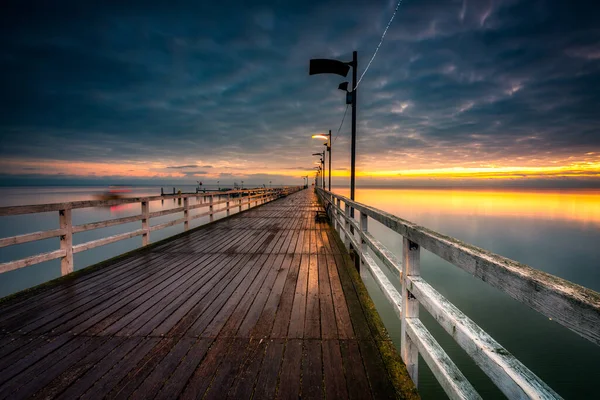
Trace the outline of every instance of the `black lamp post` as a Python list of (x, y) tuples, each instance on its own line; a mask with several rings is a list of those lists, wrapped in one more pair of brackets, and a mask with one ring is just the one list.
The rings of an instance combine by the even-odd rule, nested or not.
[(351, 62), (343, 62), (338, 60), (326, 59), (310, 59), (309, 75), (322, 74), (336, 74), (346, 77), (350, 67), (352, 67), (352, 88), (348, 92), (348, 82), (341, 83), (338, 88), (342, 90), (346, 91), (346, 104), (352, 104), (352, 129), (351, 152), (351, 185), (350, 196), (353, 201), (355, 198), (355, 177), (356, 143), (356, 127), (357, 81), (357, 52), (353, 51), (353, 58)]
[(324, 139), (328, 141), (325, 144), (329, 157), (328, 158), (329, 167), (328, 184), (329, 191), (331, 191), (331, 174), (332, 152), (332, 148), (331, 131), (330, 129), (328, 134), (320, 134), (312, 135), (312, 138)]
[(317, 166), (313, 168), (317, 169), (315, 180), (315, 186), (317, 186), (318, 187), (320, 171), (321, 171), (321, 166)]
[(320, 166), (321, 164), (323, 172), (322, 181), (322, 186), (324, 190), (325, 188), (324, 172), (325, 170), (325, 151), (324, 151), (320, 153), (314, 153), (311, 155), (315, 156), (319, 156), (321, 157), (320, 162)]

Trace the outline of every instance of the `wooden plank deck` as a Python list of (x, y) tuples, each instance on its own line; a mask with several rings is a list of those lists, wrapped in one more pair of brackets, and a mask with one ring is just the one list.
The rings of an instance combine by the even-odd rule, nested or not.
[(359, 399), (417, 397), (396, 354), (388, 350), (393, 348), (364, 293), (364, 288), (329, 224), (315, 222), (314, 215), (319, 206), (315, 194), (309, 189), (290, 196), (203, 227), (168, 242), (159, 244), (69, 279), (59, 280), (40, 289), (16, 296), (0, 304), (0, 398), (142, 398), (271, 399), (354, 398)]

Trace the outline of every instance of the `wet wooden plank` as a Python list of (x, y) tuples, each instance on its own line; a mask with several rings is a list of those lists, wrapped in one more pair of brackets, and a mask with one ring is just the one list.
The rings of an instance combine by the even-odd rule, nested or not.
[(63, 339), (59, 338), (40, 349), (41, 351), (34, 353), (32, 357), (27, 357), (16, 364), (14, 368), (10, 367), (3, 371), (1, 375), (4, 382), (0, 387), (0, 398), (9, 397), (17, 397), (13, 394), (21, 389), (24, 385), (28, 385), (35, 381), (38, 382), (44, 379), (41, 375), (54, 364), (58, 363), (64, 358), (81, 346), (86, 345), (90, 338), (73, 338)]
[(72, 338), (68, 336), (62, 336), (54, 338), (43, 339), (39, 347), (33, 349), (15, 362), (10, 364), (7, 364), (4, 369), (0, 370), (0, 385), (8, 381), (39, 361), (51, 353), (57, 350)]
[[(56, 299), (47, 301), (44, 299), (38, 301), (36, 297), (31, 301), (37, 306), (23, 314), (16, 315), (12, 320), (8, 320), (0, 323), (3, 331), (8, 331), (17, 330), (26, 333), (28, 324), (35, 324), (34, 327), (42, 325), (47, 322), (51, 321), (76, 308), (90, 303), (89, 302), (102, 296), (106, 297), (108, 293), (118, 293), (151, 275), (159, 260), (153, 260), (148, 264), (148, 269), (140, 273), (136, 270), (130, 275), (123, 277), (118, 277), (107, 286), (100, 285), (100, 288), (96, 290), (88, 290), (84, 284), (82, 288), (68, 286), (63, 292), (59, 293), (61, 296)], [(137, 266), (142, 267), (143, 261)]]
[[(47, 316), (23, 327), (20, 331), (24, 333), (30, 332), (36, 334), (40, 334), (54, 330), (55, 333), (65, 332), (91, 318), (95, 321), (99, 321), (105, 317), (111, 314), (114, 309), (118, 309), (120, 305), (126, 304), (132, 299), (144, 292), (144, 284), (150, 285), (151, 288), (161, 283), (169, 271), (165, 270), (160, 271), (160, 265), (156, 265), (157, 270), (152, 269), (141, 274), (136, 278), (107, 292), (103, 293), (99, 296), (76, 298), (67, 309), (63, 310), (61, 313), (53, 314), (49, 311)], [(172, 266), (174, 271), (178, 271), (180, 266), (184, 266), (188, 259), (178, 259)], [(93, 309), (93, 313), (88, 312)]]
[(323, 398), (322, 356), (321, 342), (318, 340), (304, 340), (303, 345), (302, 376), (302, 385), (301, 387), (302, 399), (319, 399)]
[(67, 343), (72, 346), (66, 345), (54, 352), (41, 362), (35, 365), (28, 373), (20, 374), (19, 378), (23, 379), (24, 385), (10, 395), (12, 399), (27, 398), (31, 398), (35, 393), (43, 388), (56, 378), (67, 371), (73, 373), (75, 369), (71, 367), (85, 357), (92, 353), (106, 341), (106, 338), (90, 338), (78, 337)]
[(211, 347), (200, 365), (194, 372), (180, 397), (181, 400), (201, 398), (204, 394), (212, 381), (212, 378), (223, 359), (223, 355), (227, 353), (230, 346), (233, 340), (232, 338), (218, 338)]
[(248, 311), (252, 305), (253, 301), (270, 271), (278, 256), (273, 254), (267, 258), (258, 275), (254, 280), (246, 292), (243, 296), (235, 309), (219, 333), (212, 329), (217, 327), (210, 327), (212, 330), (206, 329), (206, 334), (213, 335), (219, 334), (221, 336), (232, 336), (236, 335), (237, 331)]
[(245, 338), (235, 338), (227, 354), (223, 356), (223, 360), (218, 368), (209, 388), (202, 399), (207, 400), (219, 400), (223, 398), (224, 391), (229, 389), (239, 370), (242, 366), (244, 362), (244, 357), (249, 344), (249, 340)]
[(11, 366), (47, 342), (55, 338), (36, 337), (24, 336), (16, 336), (11, 342), (4, 347), (5, 353), (0, 358), (0, 372)]
[(254, 388), (256, 379), (260, 370), (267, 345), (269, 342), (265, 340), (253, 340), (251, 339), (247, 349), (246, 357), (233, 383), (227, 394), (227, 399), (251, 399)]
[(337, 340), (323, 340), (322, 342), (324, 379), (325, 393), (327, 399), (344, 399), (348, 398), (348, 394), (346, 384), (346, 379), (344, 373), (344, 369), (340, 367), (343, 365), (339, 341)]
[(261, 371), (256, 382), (253, 398), (260, 399), (271, 399), (275, 397), (277, 387), (278, 377), (284, 349), (285, 341), (281, 339), (276, 339), (269, 341), (263, 361)]
[[(162, 322), (152, 333), (154, 335), (167, 335), (174, 336), (183, 334), (192, 326), (209, 304), (210, 298), (205, 299), (208, 294), (212, 292), (219, 292), (229, 283), (232, 278), (238, 274), (244, 265), (243, 260), (245, 256), (239, 255), (231, 257), (223, 257), (223, 263), (218, 265), (215, 269), (215, 274), (207, 276), (204, 284), (194, 293), (179, 307)], [(231, 268), (227, 268), (226, 265), (231, 265)], [(223, 268), (218, 267), (223, 264)]]
[(29, 318), (33, 315), (42, 315), (57, 304), (64, 308), (65, 304), (65, 299), (81, 293), (96, 293), (102, 291), (127, 277), (133, 278), (138, 272), (152, 261), (158, 258), (164, 258), (164, 255), (151, 253), (132, 258), (131, 257), (101, 269), (82, 276), (76, 280), (69, 282), (65, 282), (28, 297), (14, 301), (8, 302), (0, 307), (0, 327), (4, 327), (8, 320), (17, 317), (22, 325), (24, 317)]
[(343, 363), (343, 366), (346, 378), (348, 393), (350, 399), (372, 399), (368, 381), (364, 368), (357, 340), (341, 340), (340, 345)]
[(174, 338), (164, 338), (145, 355), (130, 371), (125, 377), (118, 382), (106, 396), (108, 398), (127, 398), (133, 394), (134, 392), (159, 364), (171, 350), (178, 341)]
[(321, 334), (323, 339), (331, 339), (338, 338), (338, 333), (330, 283), (326, 256), (323, 254), (319, 254), (317, 258), (319, 277), (319, 299), (321, 327)]
[(153, 316), (148, 310), (165, 297), (172, 299), (172, 293), (183, 289), (182, 282), (189, 282), (191, 277), (203, 273), (210, 273), (208, 266), (200, 266), (203, 260), (190, 260), (186, 261), (187, 265), (158, 284), (152, 287), (148, 286), (140, 288), (136, 297), (125, 304), (116, 303), (109, 310), (115, 310), (100, 322), (95, 323), (94, 319), (90, 319), (78, 325), (74, 332), (78, 333), (111, 335), (120, 334), (123, 329), (123, 335), (129, 335), (132, 331), (124, 329), (132, 322), (136, 320), (139, 316), (146, 315)]
[(395, 399), (396, 395), (395, 390), (390, 380), (389, 380), (387, 371), (384, 365), (375, 342), (371, 340), (359, 340), (359, 346), (361, 355), (367, 376), (370, 383), (373, 398), (378, 399)]
[(239, 284), (231, 294), (229, 291), (223, 291), (205, 312), (202, 317), (197, 320), (192, 327), (188, 330), (187, 334), (198, 336), (202, 335), (212, 337), (217, 336), (220, 331), (238, 306), (243, 296), (254, 281), (259, 273), (263, 268), (268, 256), (264, 255), (260, 256), (252, 255), (248, 263), (248, 273), (243, 278)]
[(80, 358), (73, 366), (64, 371), (41, 390), (33, 396), (39, 399), (54, 398), (72, 385), (76, 381), (99, 363), (102, 359), (108, 355), (121, 345), (126, 340), (123, 338), (99, 338), (99, 340), (104, 340), (99, 347), (84, 357)]
[(319, 273), (317, 256), (315, 253), (311, 253), (309, 257), (309, 262), (308, 285), (307, 289), (306, 312), (304, 328), (304, 338), (313, 339), (320, 338), (321, 334), (320, 320), (319, 291)]
[[(81, 376), (64, 391), (57, 396), (58, 399), (67, 399), (78, 398), (86, 393), (96, 382), (97, 386), (90, 393), (103, 393), (100, 389), (105, 388), (107, 393), (113, 383), (112, 379), (119, 373), (127, 374), (128, 370), (123, 371), (123, 367), (127, 365), (125, 361), (131, 357), (137, 357), (141, 358), (148, 350), (157, 343), (139, 338), (132, 338), (130, 339), (120, 339), (125, 341), (110, 353), (106, 354), (104, 358)], [(135, 354), (131, 351), (135, 349)], [(112, 368), (120, 368), (117, 370)]]
[(302, 338), (304, 335), (304, 324), (306, 312), (306, 303), (308, 284), (309, 262), (309, 257), (306, 255), (302, 255), (297, 283), (296, 287), (288, 333), (288, 338)]
[(183, 338), (173, 346), (168, 353), (158, 364), (154, 369), (145, 379), (137, 389), (133, 392), (129, 398), (133, 400), (138, 399), (146, 399), (150, 393), (158, 393), (164, 384), (165, 378), (170, 376), (188, 352), (196, 340), (195, 338)]
[(347, 303), (340, 280), (335, 259), (332, 254), (326, 254), (328, 274), (330, 283), (336, 321), (336, 325), (338, 330), (338, 335), (340, 339), (350, 339), (354, 338), (354, 332), (349, 312)]
[(284, 276), (281, 266), (284, 260), (284, 256), (280, 254), (275, 256), (275, 259), (262, 285), (237, 332), (237, 336), (242, 337), (248, 337), (255, 327), (262, 313), (266, 303), (270, 296), (272, 291), (277, 289), (276, 288), (275, 284), (277, 276)]
[(290, 267), (279, 303), (276, 312), (276, 314), (271, 333), (271, 337), (276, 338), (286, 338), (290, 321), (296, 286), (300, 265), (301, 256), (297, 254), (293, 255), (289, 254), (285, 257), (291, 258)]
[(303, 349), (302, 340), (298, 339), (289, 339), (286, 344), (281, 367), (279, 389), (277, 393), (277, 399), (296, 400), (300, 398), (300, 386), (302, 367)]
[(358, 339), (368, 339), (372, 337), (372, 335), (362, 309), (359, 298), (347, 268), (351, 268), (351, 266), (346, 265), (341, 255), (334, 254), (334, 258), (336, 262), (338, 275), (343, 289), (345, 299), (352, 323), (354, 333)]
[(292, 255), (279, 255), (283, 260), (280, 267), (276, 272), (276, 277), (269, 295), (259, 318), (251, 332), (251, 337), (268, 337), (272, 330), (277, 310), (280, 304), (283, 290), (289, 273), (291, 268), (292, 259)]
[(177, 284), (174, 294), (166, 295), (161, 299), (143, 312), (137, 312), (128, 324), (118, 331), (118, 335), (132, 335), (147, 336), (169, 316), (173, 314), (186, 300), (195, 291), (201, 286), (206, 275), (213, 269), (215, 261), (218, 259), (218, 255), (208, 255), (208, 258), (201, 262), (205, 265), (197, 265), (191, 277)]
[(155, 398), (156, 400), (160, 399), (165, 400), (177, 398), (184, 388), (186, 384), (198, 366), (202, 361), (212, 342), (212, 339), (206, 338), (202, 338), (193, 343), (185, 357), (176, 368), (162, 387)]

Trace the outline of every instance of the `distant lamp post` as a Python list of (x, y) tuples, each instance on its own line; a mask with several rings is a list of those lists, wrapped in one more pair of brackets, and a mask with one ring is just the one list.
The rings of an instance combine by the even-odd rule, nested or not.
[(244, 182), (242, 179), (241, 183), (241, 187), (242, 191), (244, 188), (243, 184), (244, 186)]
[(219, 191), (220, 189), (220, 181), (217, 181), (218, 189)]
[(318, 185), (319, 181), (319, 177), (321, 169), (321, 166), (316, 166), (313, 168), (317, 169), (316, 175), (315, 178), (315, 186), (320, 186)]
[(315, 156), (319, 156), (321, 157), (320, 162), (323, 171), (322, 182), (322, 186), (324, 190), (325, 188), (324, 174), (325, 166), (325, 151), (324, 151), (320, 153), (314, 153), (311, 155)]
[(307, 188), (308, 186), (308, 180), (309, 176), (308, 175), (306, 176), (302, 176), (304, 188)]
[(351, 66), (352, 68), (352, 86), (350, 91), (348, 91), (348, 82), (343, 82), (337, 87), (346, 92), (346, 104), (352, 104), (352, 129), (351, 152), (351, 185), (350, 196), (353, 201), (355, 198), (355, 172), (356, 150), (356, 121), (357, 87), (357, 52), (353, 51), (353, 60), (349, 62), (343, 62), (338, 60), (326, 59), (311, 59), (309, 67), (309, 75), (322, 74), (337, 74), (346, 77)]
[(330, 192), (331, 190), (331, 165), (332, 161), (331, 150), (332, 145), (331, 136), (331, 131), (330, 129), (328, 134), (320, 134), (312, 135), (312, 138), (319, 139), (324, 139), (328, 141), (324, 144), (327, 146), (326, 149), (329, 154), (328, 161), (329, 165), (328, 170), (329, 168), (328, 177), (328, 188)]

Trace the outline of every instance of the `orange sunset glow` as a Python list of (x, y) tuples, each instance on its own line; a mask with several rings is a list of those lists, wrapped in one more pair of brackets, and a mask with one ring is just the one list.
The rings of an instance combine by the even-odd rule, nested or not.
[[(372, 189), (361, 189), (358, 194), (357, 201), (400, 215), (429, 213), (434, 212), (440, 215), (486, 215), (498, 217), (538, 218), (536, 219), (571, 221), (584, 224), (600, 225), (600, 190), (587, 190), (564, 192), (549, 190), (550, 191), (456, 190)], [(348, 195), (348, 190), (336, 190), (339, 194)]]
[[(281, 165), (270, 168), (259, 162), (250, 161), (243, 163), (216, 161), (210, 169), (199, 167), (185, 170), (173, 168), (169, 162), (93, 162), (79, 161), (69, 162), (57, 160), (1, 160), (0, 165), (7, 174), (23, 174), (33, 171), (41, 175), (63, 175), (81, 177), (112, 177), (110, 176), (145, 178), (155, 177), (193, 180), (198, 177), (219, 179), (225, 171), (230, 175), (243, 176), (254, 174), (261, 174), (295, 178), (301, 175), (314, 174), (313, 168), (291, 168)], [(519, 180), (553, 178), (600, 178), (600, 155), (596, 155), (596, 159), (590, 159), (589, 155), (584, 161), (574, 161), (561, 165), (552, 165), (549, 161), (537, 166), (528, 165), (524, 166), (515, 165), (451, 166), (435, 168), (391, 169), (388, 162), (380, 166), (376, 164), (365, 168), (357, 168), (357, 177), (366, 180), (416, 180), (420, 179), (447, 180), (459, 179), (464, 180)], [(334, 168), (332, 170), (332, 178), (347, 178), (350, 170)]]

